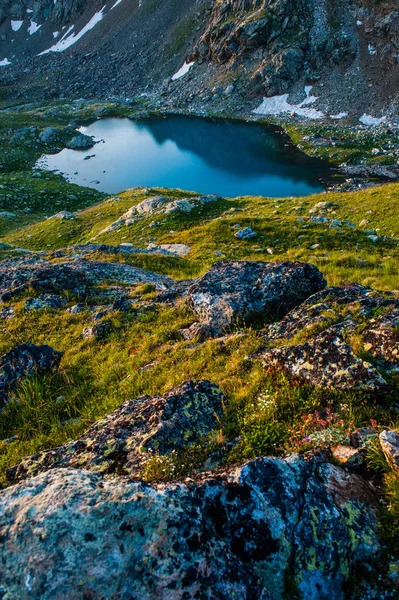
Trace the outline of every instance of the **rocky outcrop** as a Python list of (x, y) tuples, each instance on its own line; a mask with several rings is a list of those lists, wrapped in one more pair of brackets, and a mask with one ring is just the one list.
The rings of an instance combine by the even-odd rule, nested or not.
[(302, 344), (273, 349), (269, 351), (265, 351), (262, 356), (263, 363), (266, 367), (284, 370), (292, 376), (298, 377), (316, 385), (338, 389), (354, 388), (369, 392), (387, 389), (387, 382), (369, 363), (357, 357), (350, 346), (345, 340), (342, 334), (342, 327), (338, 326), (331, 327), (308, 342)]
[[(395, 295), (388, 293), (384, 294), (356, 284), (346, 286), (327, 288), (311, 297), (298, 307), (287, 314), (282, 321), (269, 325), (262, 333), (269, 347), (261, 353), (263, 364), (268, 368), (282, 369), (292, 375), (303, 379), (317, 385), (341, 389), (354, 389), (377, 392), (387, 388), (386, 375), (399, 370), (399, 301)], [(302, 339), (300, 343), (295, 343), (295, 338)]]
[(0, 263), (0, 300), (6, 302), (30, 288), (46, 294), (68, 290), (78, 294), (85, 294), (88, 286), (93, 286), (102, 282), (117, 282), (132, 285), (143, 283), (152, 283), (159, 291), (166, 288), (173, 282), (169, 278), (138, 268), (126, 264), (106, 262), (90, 261), (79, 259), (63, 263), (59, 262), (55, 263), (47, 261), (40, 257), (32, 257), (21, 259), (11, 259)]
[(37, 23), (42, 23), (47, 20), (49, 20), (56, 25), (63, 25), (68, 22), (77, 18), (83, 13), (86, 3), (82, 0), (59, 0), (55, 2), (52, 0), (24, 0), (20, 1), (10, 0), (3, 0), (0, 13), (0, 22), (8, 18), (19, 20), (25, 18), (27, 10), (31, 16), (32, 20)]
[(327, 3), (316, 0), (279, 0), (272, 2), (261, 0), (248, 0), (242, 1), (224, 0), (214, 5), (209, 25), (190, 57), (196, 60), (207, 57), (222, 63), (230, 60), (249, 59), (255, 55), (259, 58), (258, 63), (252, 74), (252, 88), (267, 95), (283, 94), (305, 73), (309, 75), (314, 74), (328, 64), (344, 64), (354, 58), (358, 51), (355, 25), (347, 2), (339, 2), (334, 5), (335, 17), (338, 12), (346, 24), (346, 28), (334, 28), (334, 18)]
[[(156, 215), (162, 215), (176, 213), (188, 214), (193, 210), (209, 203), (218, 201), (222, 198), (217, 195), (209, 195), (205, 196), (176, 199), (164, 196), (153, 196), (146, 198), (137, 204), (133, 206), (119, 218), (104, 229), (97, 236), (118, 230), (122, 227), (131, 225), (137, 222), (138, 220)], [(148, 249), (143, 253), (156, 253), (150, 244)]]
[[(350, 113), (358, 119), (362, 115), (393, 115), (398, 98), (399, 26), (397, 4), (392, 0), (374, 3), (367, 0), (221, 0), (213, 3), (208, 0), (163, 0), (153, 11), (146, 0), (142, 2), (84, 0), (27, 0), (23, 1), (4, 0), (0, 7), (0, 31), (3, 60), (8, 57), (1, 75), (11, 94), (31, 99), (37, 97), (112, 98), (131, 99), (143, 93), (153, 109), (163, 108), (213, 114), (223, 109), (232, 114), (249, 113), (262, 103), (262, 98), (292, 93), (289, 103), (294, 113), (296, 105), (309, 116)], [(304, 97), (304, 87), (314, 85), (314, 98), (320, 98), (317, 111), (305, 111), (310, 99)], [(196, 64), (182, 77), (172, 78), (187, 62)], [(66, 74), (62, 81), (52, 76), (61, 70)], [(12, 28), (10, 20), (17, 21), (17, 32)], [(46, 86), (42, 85), (42, 75), (46, 77)], [(97, 114), (104, 117), (101, 107)]]
[(0, 263), (0, 300), (5, 302), (22, 293), (29, 288), (46, 293), (54, 293), (65, 290), (71, 290), (76, 292), (80, 292), (84, 291), (88, 282), (85, 273), (68, 265), (64, 265), (51, 263), (36, 257), (31, 258), (15, 259), (6, 260)]
[(222, 411), (223, 394), (217, 386), (207, 381), (194, 382), (189, 380), (163, 396), (150, 397), (146, 396), (127, 402), (104, 419), (95, 424), (80, 438), (56, 449), (40, 453), (27, 458), (19, 465), (8, 470), (8, 479), (12, 483), (55, 467), (75, 467), (102, 473), (112, 473), (125, 474), (136, 479), (140, 475), (146, 462), (152, 457), (152, 453), (168, 454), (173, 450), (197, 441), (216, 427)]
[(299, 263), (280, 262), (270, 263), (243, 261), (229, 262), (223, 261), (215, 264), (208, 273), (196, 281), (188, 290), (187, 296), (190, 305), (200, 321), (209, 325), (215, 335), (222, 333), (227, 328), (240, 322), (248, 322), (260, 317), (266, 320), (273, 320), (278, 315), (282, 315), (314, 293), (324, 288), (326, 284), (320, 271), (312, 265)]
[(7, 401), (10, 393), (14, 390), (18, 382), (27, 377), (48, 372), (57, 369), (63, 353), (58, 352), (49, 346), (45, 345), (39, 346), (29, 343), (17, 346), (0, 358), (0, 410)]
[(67, 141), (66, 147), (70, 149), (79, 150), (88, 149), (93, 147), (95, 143), (92, 137), (85, 135), (80, 135), (73, 137), (68, 143)]
[(295, 455), (284, 460), (262, 458), (217, 474), (204, 474), (196, 481), (158, 485), (130, 482), (123, 478), (108, 480), (90, 472), (68, 468), (55, 469), (0, 492), (0, 550), (2, 558), (0, 589), (4, 596), (47, 600), (91, 598), (139, 598), (145, 600), (156, 598), (198, 598), (280, 600), (294, 589), (297, 599), (343, 599), (343, 587), (352, 569), (360, 562), (365, 566), (378, 555), (379, 549), (373, 492), (362, 479), (328, 463), (307, 462)]

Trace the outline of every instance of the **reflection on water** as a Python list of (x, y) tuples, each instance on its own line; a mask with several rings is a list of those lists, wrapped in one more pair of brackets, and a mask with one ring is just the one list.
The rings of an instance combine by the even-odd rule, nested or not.
[(82, 133), (90, 135), (101, 141), (88, 151), (64, 150), (56, 155), (48, 155), (39, 160), (38, 166), (63, 172), (69, 181), (111, 193), (138, 186), (178, 188), (206, 193), (217, 193), (224, 196), (257, 195), (276, 197), (305, 195), (321, 191), (325, 186), (324, 181), (331, 176), (328, 165), (320, 160), (307, 157), (291, 144), (286, 135), (276, 128), (255, 125), (177, 116), (136, 123), (127, 119), (104, 119), (81, 129)]

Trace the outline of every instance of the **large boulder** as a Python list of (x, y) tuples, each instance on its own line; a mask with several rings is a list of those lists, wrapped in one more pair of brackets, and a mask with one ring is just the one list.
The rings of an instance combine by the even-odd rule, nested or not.
[(267, 347), (260, 355), (266, 368), (281, 369), (293, 376), (299, 377), (315, 385), (341, 389), (355, 389), (370, 392), (377, 392), (387, 388), (387, 381), (391, 373), (399, 371), (399, 300), (395, 294), (378, 292), (367, 287), (355, 284), (339, 287), (326, 288), (312, 296), (288, 313), (281, 321), (268, 325), (262, 332)]
[(207, 381), (194, 382), (188, 381), (162, 396), (143, 396), (125, 403), (105, 418), (96, 423), (79, 439), (52, 450), (40, 453), (24, 459), (21, 464), (7, 470), (8, 482), (14, 482), (54, 467), (67, 467), (71, 466), (104, 473), (123, 473), (133, 477), (139, 477), (144, 466), (154, 452), (164, 455), (196, 441), (217, 427), (222, 411), (223, 394), (218, 386)]
[(66, 145), (67, 148), (77, 150), (83, 150), (88, 149), (93, 147), (95, 143), (93, 137), (81, 134), (80, 135), (73, 137)]
[(63, 354), (46, 345), (37, 346), (31, 343), (17, 345), (9, 352), (0, 358), (0, 410), (7, 401), (10, 392), (14, 390), (18, 382), (24, 378), (37, 374), (45, 373), (58, 368), (62, 355)]
[(141, 600), (213, 598), (221, 600), (282, 600), (295, 590), (295, 598), (317, 600), (343, 600), (343, 588), (352, 570), (360, 565), (365, 569), (379, 551), (373, 492), (362, 479), (328, 463), (306, 462), (301, 458), (293, 455), (285, 460), (262, 458), (215, 475), (206, 472), (197, 481), (152, 485), (129, 481), (124, 478), (108, 479), (91, 472), (73, 469), (55, 469), (0, 492), (0, 551), (2, 559), (0, 590), (2, 597), (49, 600), (92, 598), (136, 598)]
[(195, 281), (188, 291), (189, 302), (200, 321), (208, 324), (215, 334), (219, 334), (239, 321), (246, 322), (260, 316), (267, 320), (276, 320), (277, 314), (281, 316), (313, 294), (324, 288), (326, 283), (318, 268), (309, 264), (282, 262), (269, 263), (245, 261), (222, 261), (215, 264), (207, 274)]
[(356, 356), (351, 347), (345, 340), (342, 334), (342, 328), (338, 326), (333, 326), (309, 341), (301, 344), (268, 350), (262, 354), (263, 364), (268, 368), (281, 369), (312, 384), (330, 388), (343, 389), (351, 388), (368, 392), (381, 391), (388, 387), (386, 381), (371, 364)]

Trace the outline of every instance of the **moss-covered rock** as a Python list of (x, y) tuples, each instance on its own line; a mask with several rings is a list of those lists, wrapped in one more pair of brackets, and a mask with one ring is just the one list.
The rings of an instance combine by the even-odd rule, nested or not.
[(151, 485), (121, 479), (110, 481), (90, 472), (72, 469), (54, 469), (0, 493), (0, 545), (2, 560), (1, 591), (4, 597), (54, 599), (91, 597), (152, 599), (157, 598), (198, 598), (280, 600), (285, 597), (342, 600), (344, 586), (353, 568), (361, 561), (364, 567), (379, 553), (373, 491), (361, 479), (329, 464), (309, 463), (294, 455), (287, 459), (259, 459), (216, 475), (204, 474), (197, 482), (189, 481), (175, 484)]

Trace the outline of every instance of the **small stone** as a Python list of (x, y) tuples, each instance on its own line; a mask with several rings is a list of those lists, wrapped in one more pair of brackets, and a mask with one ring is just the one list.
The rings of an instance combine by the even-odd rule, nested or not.
[(184, 339), (189, 341), (196, 340), (201, 343), (212, 337), (212, 331), (209, 325), (201, 323), (193, 323), (189, 328), (181, 329), (180, 332)]
[(339, 464), (344, 465), (351, 468), (357, 468), (361, 466), (364, 460), (364, 453), (360, 449), (356, 449), (349, 446), (341, 445), (337, 445), (333, 447), (332, 446), (331, 451), (334, 458)]
[(97, 323), (93, 326), (84, 328), (82, 335), (84, 339), (101, 339), (105, 338), (108, 333), (112, 330), (112, 324), (110, 321), (106, 321), (102, 323)]
[(384, 430), (379, 437), (381, 446), (384, 453), (389, 463), (394, 470), (399, 473), (399, 432), (392, 430)]
[(257, 234), (256, 233), (251, 227), (247, 227), (247, 228), (241, 230), (236, 233), (235, 236), (237, 239), (244, 240), (249, 240), (255, 238)]

